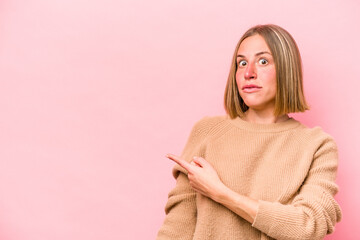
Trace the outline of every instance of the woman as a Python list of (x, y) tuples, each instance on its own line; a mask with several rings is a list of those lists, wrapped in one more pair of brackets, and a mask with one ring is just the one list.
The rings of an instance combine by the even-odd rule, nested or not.
[(287, 115), (292, 112), (303, 112), (308, 109), (303, 93), (301, 59), (295, 41), (287, 31), (276, 25), (258, 25), (248, 30), (242, 37), (236, 47), (225, 92), (225, 102), (226, 116), (206, 117), (197, 122), (193, 128), (181, 157), (170, 154), (166, 156), (177, 163), (173, 170), (173, 174), (177, 181), (176, 187), (169, 193), (169, 197), (165, 210), (167, 215), (158, 235), (158, 240), (167, 239), (300, 239), (322, 239), (327, 234), (333, 232), (335, 224), (341, 220), (341, 210), (333, 197), (339, 191), (335, 181), (338, 161), (336, 144), (332, 138), (318, 127), (309, 128)]

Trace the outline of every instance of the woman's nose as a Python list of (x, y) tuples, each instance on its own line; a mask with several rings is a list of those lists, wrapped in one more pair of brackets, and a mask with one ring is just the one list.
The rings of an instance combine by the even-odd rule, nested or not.
[(252, 64), (248, 64), (248, 65), (245, 71), (244, 78), (247, 80), (256, 79), (257, 76), (255, 66)]

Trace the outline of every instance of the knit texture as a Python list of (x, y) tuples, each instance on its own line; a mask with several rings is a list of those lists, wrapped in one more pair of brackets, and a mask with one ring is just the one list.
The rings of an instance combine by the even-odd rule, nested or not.
[(260, 200), (258, 212), (252, 225), (239, 216), (220, 204), (195, 192), (189, 185), (186, 170), (176, 164), (173, 170), (173, 175), (176, 179), (176, 187), (168, 194), (168, 201), (165, 207), (166, 217), (162, 226), (158, 233), (157, 240), (183, 240), (192, 239), (197, 240), (284, 239), (288, 240), (323, 239), (325, 235), (333, 232), (335, 224), (341, 219), (341, 211), (333, 196), (339, 191), (335, 181), (338, 163), (337, 148), (333, 138), (322, 131), (319, 127), (309, 128), (292, 118), (284, 122), (271, 124), (260, 124), (247, 122), (239, 118), (231, 119), (227, 116), (204, 117), (194, 125), (181, 157), (190, 162), (194, 156), (201, 156), (211, 163), (226, 186), (243, 195)]

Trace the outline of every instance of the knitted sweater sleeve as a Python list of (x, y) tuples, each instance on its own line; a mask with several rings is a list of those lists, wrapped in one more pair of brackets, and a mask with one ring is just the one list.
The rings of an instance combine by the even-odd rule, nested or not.
[(259, 201), (259, 209), (252, 226), (273, 238), (281, 240), (282, 239), (292, 240), (299, 239), (303, 240), (308, 239), (314, 240), (323, 239), (325, 235), (333, 232), (335, 224), (341, 220), (341, 210), (334, 197), (338, 190), (338, 188), (335, 182), (338, 162), (337, 147), (332, 138), (328, 136), (322, 140), (314, 155), (313, 160), (306, 178), (298, 193), (290, 204), (282, 204), (278, 202)]
[[(173, 168), (173, 175), (177, 182), (175, 188), (170, 191), (168, 195), (168, 201), (165, 207), (166, 216), (163, 224), (158, 233), (157, 240), (174, 240), (179, 239), (183, 240), (192, 239), (195, 229), (197, 213), (196, 206), (196, 193), (189, 184), (187, 176), (187, 171), (178, 165)], [(183, 151), (181, 157), (187, 161), (190, 162), (194, 156), (203, 156), (203, 152), (202, 143), (207, 134), (212, 121), (209, 121), (209, 117), (205, 117), (196, 123), (193, 128)]]

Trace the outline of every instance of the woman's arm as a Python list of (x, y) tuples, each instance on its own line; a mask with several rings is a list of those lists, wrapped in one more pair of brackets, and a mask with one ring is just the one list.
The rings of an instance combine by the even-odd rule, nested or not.
[[(163, 224), (158, 233), (157, 240), (174, 240), (179, 239), (184, 240), (189, 239), (193, 239), (196, 223), (197, 210), (196, 205), (196, 193), (189, 184), (189, 182), (186, 169), (182, 168), (178, 165), (176, 165), (173, 170), (173, 175), (177, 182), (175, 188), (170, 191), (165, 209), (166, 216)], [(196, 123), (193, 127), (187, 142), (181, 156), (184, 162), (190, 162), (194, 155), (201, 156), (203, 153), (202, 144), (212, 126), (222, 119), (217, 119), (205, 117)]]
[(337, 172), (338, 162), (337, 147), (335, 141), (330, 137), (325, 137), (314, 154), (313, 160), (305, 180), (293, 200), (290, 204), (282, 204), (278, 202), (259, 201), (259, 209), (254, 221), (253, 226), (261, 231), (274, 238), (279, 239), (323, 239), (325, 235), (333, 232), (336, 223), (340, 221), (342, 216), (340, 207), (333, 197), (338, 191), (338, 187), (335, 182)]
[(168, 200), (166, 204), (165, 209), (166, 216), (162, 226), (158, 231), (157, 240), (184, 239), (184, 240), (193, 238), (196, 222), (196, 200), (195, 202), (196, 195), (195, 191), (190, 187), (187, 177), (184, 173), (179, 173), (177, 177), (177, 182), (175, 188), (170, 191), (168, 195)]
[(168, 154), (165, 156), (174, 161), (184, 168), (188, 171), (188, 177), (191, 187), (196, 191), (207, 197), (208, 197), (221, 204), (225, 206), (237, 214), (251, 223), (253, 223), (255, 217), (258, 209), (258, 201), (250, 198), (246, 196), (241, 195), (233, 191), (222, 183), (215, 169), (204, 159), (200, 157), (195, 157), (191, 163), (189, 163), (176, 155)]
[(204, 195), (225, 206), (251, 223), (256, 228), (273, 238), (280, 239), (321, 239), (327, 234), (332, 232), (336, 223), (341, 220), (341, 212), (339, 206), (333, 198), (337, 191), (337, 186), (335, 182), (337, 167), (337, 149), (334, 140), (327, 138), (315, 153), (313, 162), (306, 179), (298, 194), (291, 204), (282, 204), (278, 202), (270, 202), (253, 199), (239, 194), (226, 187), (219, 178), (214, 168), (204, 158), (194, 158), (193, 162), (189, 163), (174, 155), (167, 156), (189, 171), (188, 176), (191, 187), (196, 191)]
[(236, 192), (235, 192), (229, 188), (223, 188), (225, 189), (221, 192), (212, 197), (211, 198), (215, 201), (223, 205), (246, 220), (252, 224), (253, 223), (259, 208), (259, 201), (240, 194)]

